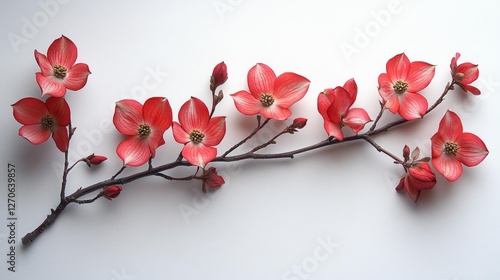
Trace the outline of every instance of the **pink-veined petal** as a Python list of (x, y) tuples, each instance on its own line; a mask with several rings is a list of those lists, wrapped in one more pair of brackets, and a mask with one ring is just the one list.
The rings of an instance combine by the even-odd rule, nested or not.
[(268, 107), (262, 107), (260, 111), (259, 112), (262, 116), (269, 119), (284, 120), (285, 120), (292, 115), (292, 111), (286, 108), (282, 108), (274, 104), (272, 105)]
[(151, 154), (148, 145), (137, 136), (131, 136), (121, 142), (118, 146), (116, 150), (117, 154), (123, 161), (124, 165), (135, 166), (140, 166), (148, 161)]
[(34, 52), (35, 54), (35, 58), (42, 72), (41, 73), (45, 76), (49, 76), (53, 75), (53, 67), (50, 63), (46, 56), (43, 54), (42, 54), (35, 50)]
[(457, 140), (456, 144), (459, 146), (458, 151), (456, 159), (468, 167), (475, 166), (482, 162), (489, 153), (487, 148), (483, 141), (477, 136), (471, 133), (463, 133)]
[(26, 125), (20, 128), (19, 131), (19, 135), (24, 138), (28, 140), (31, 144), (37, 145), (42, 143), (48, 140), (51, 134), (51, 131), (43, 128), (41, 124), (33, 124), (31, 125)]
[(401, 80), (405, 81), (408, 75), (410, 68), (410, 62), (406, 55), (402, 53), (395, 56), (388, 61), (386, 65), (386, 71), (392, 83), (394, 83), (399, 80)]
[(282, 108), (288, 108), (298, 101), (304, 97), (310, 85), (310, 81), (304, 77), (301, 76), (294, 73), (288, 73), (284, 73), (277, 77), (274, 83), (274, 88), (273, 95), (275, 99), (275, 103)]
[(463, 128), (462, 123), (458, 115), (452, 111), (448, 110), (443, 117), (440, 122), (438, 131), (446, 141), (456, 142), (457, 138), (463, 133)]
[(55, 143), (57, 148), (62, 152), (66, 152), (68, 150), (69, 146), (69, 140), (68, 131), (66, 127), (67, 126), (57, 126), (53, 129), (52, 133), (52, 137)]
[(463, 171), (462, 165), (454, 156), (450, 156), (444, 153), (443, 153), (438, 157), (432, 158), (432, 163), (436, 170), (446, 179), (451, 182), (456, 181), (461, 175)]
[(324, 123), (324, 128), (328, 135), (328, 136), (333, 137), (334, 137), (340, 141), (342, 141), (344, 137), (341, 129), (339, 124), (335, 123), (325, 120)]
[(354, 103), (357, 97), (357, 92), (358, 90), (357, 85), (353, 77), (347, 81), (346, 82), (343, 87), (349, 94), (350, 95), (351, 103), (352, 104)]
[(416, 188), (411, 184), (409, 176), (407, 175), (404, 179), (404, 187), (407, 193), (412, 200), (412, 201), (416, 203), (421, 193), (421, 191)]
[(419, 190), (427, 190), (431, 189), (435, 186), (436, 182), (435, 176), (430, 167), (428, 163), (423, 162), (413, 166), (409, 168), (408, 172), (410, 177), (409, 180), (413, 187)]
[(91, 73), (87, 64), (79, 63), (69, 69), (66, 76), (63, 80), (66, 87), (67, 88), (71, 90), (75, 91), (79, 90), (84, 87), (87, 82), (88, 76)]
[(469, 84), (473, 82), (478, 78), (479, 74), (478, 65), (473, 64), (468, 62), (459, 65), (456, 72), (464, 74), (464, 76), (460, 83), (465, 84)]
[(432, 80), (434, 76), (435, 72), (435, 66), (425, 62), (416, 61), (411, 63), (409, 72), (406, 81), (408, 83), (408, 87), (407, 91), (416, 92), (420, 91), (428, 86)]
[(75, 44), (71, 40), (64, 36), (62, 36), (55, 40), (49, 47), (47, 53), (47, 57), (51, 64), (52, 65), (59, 65), (65, 67), (66, 69), (70, 69), (76, 61), (77, 57), (77, 48)]
[(176, 142), (183, 144), (185, 144), (191, 141), (189, 135), (190, 134), (186, 132), (179, 123), (175, 122), (173, 122), (172, 129), (174, 138)]
[(327, 114), (328, 109), (333, 102), (335, 97), (333, 90), (334, 89), (326, 89), (318, 95), (317, 104), (318, 111), (324, 119), (328, 119), (328, 112)]
[(249, 70), (247, 78), (249, 89), (251, 93), (256, 99), (260, 99), (260, 95), (263, 93), (267, 93), (272, 94), (274, 89), (274, 83), (276, 79), (276, 76), (274, 72), (270, 67), (266, 65), (261, 63), (257, 63), (256, 65)]
[(202, 143), (207, 146), (215, 146), (219, 144), (222, 140), (226, 132), (226, 127), (225, 116), (218, 116), (220, 117), (215, 117), (211, 118), (207, 126), (202, 132), (205, 136), (203, 139)]
[(383, 73), (379, 75), (378, 80), (378, 86), (379, 84), (378, 90), (381, 97), (384, 102), (394, 97), (395, 93), (393, 86), (394, 86), (389, 75)]
[(139, 127), (144, 121), (142, 114), (142, 110), (143, 106), (138, 102), (134, 100), (129, 99), (125, 99), (120, 101), (116, 102), (115, 110), (113, 118), (113, 122), (118, 131), (123, 134), (128, 135), (137, 135)]
[(16, 120), (20, 123), (25, 125), (29, 125), (40, 124), (43, 117), (49, 115), (49, 112), (45, 103), (38, 99), (30, 97), (21, 99), (12, 105), (13, 109), (13, 115)]
[(212, 160), (216, 157), (217, 149), (212, 147), (206, 146), (202, 144), (194, 144), (190, 142), (185, 145), (182, 151), (182, 155), (187, 161), (193, 165), (203, 168)]
[(50, 114), (55, 120), (57, 124), (61, 126), (65, 126), (69, 125), (70, 121), (70, 108), (65, 99), (63, 98), (55, 97), (51, 97), (46, 100), (46, 105)]
[(461, 84), (459, 82), (459, 85), (464, 91), (469, 92), (475, 95), (480, 95), (481, 93), (481, 91), (477, 88), (473, 86), (469, 85)]
[(450, 65), (450, 69), (453, 71), (457, 66), (457, 62), (460, 56), (460, 53), (457, 52), (455, 56), (455, 57), (452, 58)]
[(173, 116), (172, 114), (172, 110), (170, 106), (169, 102), (166, 98), (162, 97), (152, 97), (145, 101), (144, 105), (142, 110), (143, 114), (144, 121), (152, 126), (156, 130), (166, 131), (171, 125)]
[(42, 92), (42, 96), (46, 95), (50, 95), (54, 97), (62, 97), (65, 95), (66, 91), (66, 87), (64, 84), (63, 80), (56, 78), (52, 76), (46, 77), (40, 72), (36, 72), (36, 80)]
[(353, 108), (348, 111), (343, 120), (343, 123), (348, 126), (356, 133), (363, 129), (366, 124), (367, 123), (371, 121), (371, 120), (368, 114), (364, 109), (360, 108)]
[(184, 103), (181, 107), (178, 114), (179, 123), (180, 123), (184, 130), (189, 131), (196, 130), (194, 129), (200, 130), (206, 126), (209, 120), (209, 112), (207, 106), (199, 99), (195, 97), (191, 97), (191, 99)]
[(441, 156), (442, 153), (444, 152), (446, 140), (442, 138), (445, 136), (438, 132), (434, 134), (431, 139), (432, 149), (432, 157), (435, 158)]
[(253, 115), (258, 114), (261, 107), (263, 107), (260, 101), (254, 98), (251, 94), (246, 91), (239, 91), (239, 92), (232, 94), (231, 95), (231, 96), (238, 111), (246, 115), (252, 116)]
[(349, 108), (352, 104), (351, 102), (349, 93), (343, 88), (341, 87), (337, 87), (333, 90), (334, 92), (335, 97), (334, 101), (328, 109), (327, 112), (329, 118), (332, 122), (336, 123), (340, 123), (341, 121), (341, 116), (345, 116)]
[(398, 111), (401, 117), (407, 120), (411, 120), (420, 118), (424, 116), (428, 108), (428, 104), (426, 98), (419, 94), (410, 92), (406, 92), (400, 96), (399, 104), (399, 109)]

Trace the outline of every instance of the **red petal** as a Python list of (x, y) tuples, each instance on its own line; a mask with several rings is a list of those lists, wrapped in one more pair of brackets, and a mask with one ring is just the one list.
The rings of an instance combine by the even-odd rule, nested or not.
[(274, 96), (276, 105), (282, 108), (288, 108), (298, 101), (303, 98), (307, 91), (309, 87), (310, 81), (303, 77), (294, 73), (284, 73), (277, 77), (274, 83), (274, 87), (273, 96)]
[(154, 130), (159, 130), (163, 132), (167, 130), (171, 126), (172, 122), (172, 110), (170, 106), (169, 102), (166, 98), (160, 97), (152, 97), (145, 101), (142, 111), (145, 122), (151, 125)]
[(181, 125), (185, 131), (191, 131), (196, 129), (201, 130), (206, 126), (209, 120), (209, 112), (207, 106), (199, 99), (191, 96), (191, 99), (184, 103), (181, 107), (178, 114), (179, 121)]
[(353, 108), (348, 111), (343, 120), (343, 123), (350, 127), (353, 131), (353, 132), (357, 133), (361, 130), (362, 130), (366, 123), (370, 122), (371, 120), (369, 116), (365, 110), (360, 108)]
[(262, 63), (258, 63), (253, 67), (249, 70), (247, 79), (248, 81), (249, 90), (256, 99), (260, 99), (260, 95), (263, 93), (268, 93), (272, 94), (274, 89), (274, 84), (276, 76), (273, 70), (268, 66)]
[(289, 109), (285, 108), (282, 108), (274, 104), (268, 107), (262, 107), (260, 111), (259, 112), (262, 116), (269, 119), (284, 120), (285, 120), (292, 115), (292, 113)]
[(481, 93), (481, 91), (477, 88), (473, 86), (469, 85), (459, 84), (460, 87), (465, 91), (467, 91), (475, 95), (480, 95)]
[(211, 118), (207, 126), (203, 131), (205, 135), (203, 139), (203, 144), (209, 146), (215, 146), (219, 144), (222, 140), (226, 132), (226, 125), (225, 118), (226, 117), (223, 116), (219, 117), (215, 117)]
[(328, 109), (327, 112), (329, 118), (332, 122), (336, 123), (340, 123), (341, 121), (341, 115), (346, 115), (349, 108), (352, 104), (349, 93), (343, 88), (341, 87), (337, 87), (332, 91), (334, 91), (335, 99), (334, 101)]
[(65, 67), (66, 69), (70, 69), (76, 61), (77, 55), (77, 48), (75, 44), (71, 40), (64, 36), (59, 37), (61, 38), (55, 40), (49, 47), (47, 54), (47, 57), (51, 64), (52, 65), (59, 65)]
[(432, 163), (436, 170), (446, 179), (451, 182), (455, 181), (461, 176), (462, 172), (462, 164), (454, 157), (443, 153), (438, 157), (433, 157)]
[(147, 144), (139, 139), (138, 137), (132, 136), (122, 141), (117, 147), (116, 151), (118, 155), (123, 161), (124, 165), (135, 166), (139, 166), (147, 162), (151, 155), (150, 150)]
[(175, 141), (182, 144), (185, 144), (191, 141), (188, 133), (183, 129), (179, 123), (175, 122), (174, 122), (172, 126), (173, 134)]
[(66, 87), (71, 90), (75, 91), (79, 90), (84, 87), (87, 81), (88, 75), (91, 73), (87, 64), (79, 63), (78, 63), (68, 70), (66, 77), (63, 80)]
[(404, 178), (404, 187), (407, 193), (412, 200), (416, 203), (418, 199), (421, 192), (421, 191), (415, 188), (411, 183), (409, 179), (409, 175)]
[(406, 174), (404, 178), (403, 176), (400, 180), (400, 181), (395, 189), (396, 191), (400, 191), (403, 190), (404, 186), (404, 182), (405, 180)]
[(325, 120), (324, 123), (324, 128), (328, 135), (328, 136), (337, 138), (340, 141), (342, 141), (344, 137), (341, 129), (339, 124), (329, 121)]
[(335, 96), (333, 92), (333, 89), (326, 89), (318, 95), (317, 104), (318, 111), (324, 119), (328, 119), (328, 115), (327, 111), (331, 104), (333, 103)]
[(420, 118), (427, 112), (428, 104), (426, 98), (421, 95), (417, 93), (409, 92), (404, 92), (400, 97), (399, 104), (400, 102), (399, 112), (400, 116), (407, 120), (411, 120)]
[(453, 71), (457, 66), (457, 62), (460, 56), (460, 53), (457, 52), (455, 56), (455, 57), (452, 58), (450, 65), (450, 69)]
[(448, 110), (440, 121), (438, 133), (442, 136), (443, 140), (452, 142), (456, 142), (459, 136), (463, 134), (463, 129), (461, 121), (459, 117), (456, 113), (453, 112)]
[(456, 159), (465, 165), (470, 167), (475, 166), (482, 162), (489, 152), (486, 146), (482, 140), (477, 136), (471, 133), (463, 133), (457, 140), (456, 144), (457, 144), (459, 148), (457, 154)]
[(46, 105), (50, 114), (55, 120), (57, 124), (61, 126), (65, 126), (69, 125), (70, 121), (70, 108), (65, 99), (63, 98), (55, 97), (51, 97), (46, 100)]
[(216, 157), (217, 151), (215, 148), (206, 146), (202, 144), (194, 144), (190, 142), (186, 144), (182, 151), (182, 155), (187, 161), (193, 165), (203, 168), (212, 160)]
[(435, 73), (435, 66), (425, 62), (421, 62), (412, 62), (410, 66), (410, 70), (407, 77), (406, 82), (408, 83), (408, 87), (407, 91), (413, 92), (417, 92), (427, 87), (430, 83)]
[(391, 78), (386, 74), (384, 73), (379, 75), (378, 80), (379, 87), (378, 90), (380, 95), (382, 99), (385, 104), (385, 107), (389, 109), (392, 113), (396, 113), (399, 109), (399, 100), (393, 88), (393, 83), (392, 85)]
[(39, 99), (28, 97), (29, 98), (24, 98), (12, 105), (13, 109), (13, 115), (16, 120), (20, 123), (25, 125), (29, 125), (40, 124), (43, 117), (49, 115), (49, 112), (45, 103)]
[(44, 129), (43, 128), (41, 124), (34, 124), (32, 125), (26, 125), (20, 128), (19, 131), (19, 135), (26, 139), (31, 143), (36, 145), (44, 142), (48, 140), (51, 134), (50, 130)]
[(51, 76), (49, 77), (45, 77), (42, 73), (38, 72), (37, 74), (36, 72), (36, 79), (39, 86), (42, 91), (42, 96), (46, 95), (50, 95), (54, 97), (62, 97), (65, 95), (66, 91), (66, 87), (63, 80)]
[(434, 187), (436, 183), (436, 179), (434, 174), (428, 164), (424, 162), (425, 163), (420, 163), (413, 166), (409, 168), (409, 181), (413, 187), (419, 190), (428, 190)]
[(406, 55), (403, 53), (395, 56), (388, 61), (386, 65), (386, 71), (390, 79), (393, 83), (399, 80), (401, 80), (405, 81), (408, 75), (410, 68), (410, 62)]
[(68, 150), (69, 144), (69, 140), (68, 131), (66, 127), (67, 126), (58, 126), (52, 130), (52, 137), (57, 147), (61, 152), (65, 152)]
[(118, 131), (123, 134), (128, 135), (137, 135), (139, 126), (145, 122), (142, 115), (142, 105), (138, 102), (134, 100), (127, 99), (116, 102), (115, 110), (113, 118), (113, 122)]
[(478, 78), (479, 74), (478, 66), (474, 64), (467, 62), (468, 63), (463, 63), (458, 66), (456, 72), (459, 73), (463, 73), (464, 75), (463, 80), (459, 83), (465, 84), (469, 84), (473, 82)]
[(46, 56), (42, 54), (35, 50), (35, 58), (42, 72), (41, 73), (45, 76), (52, 76), (53, 74), (53, 67), (50, 63)]
[(261, 107), (263, 107), (260, 101), (256, 99), (249, 93), (245, 91), (239, 91), (238, 93), (232, 94), (231, 95), (234, 101), (236, 107), (238, 111), (246, 115), (253, 115), (258, 114)]
[(349, 94), (350, 95), (351, 103), (354, 103), (356, 99), (358, 90), (357, 85), (354, 79), (354, 78), (347, 80), (343, 87)]
[(440, 132), (437, 132), (437, 133), (433, 135), (431, 139), (432, 147), (432, 156), (433, 158), (441, 156), (441, 155), (444, 151), (445, 143), (446, 142), (443, 138), (444, 134), (443, 136)]

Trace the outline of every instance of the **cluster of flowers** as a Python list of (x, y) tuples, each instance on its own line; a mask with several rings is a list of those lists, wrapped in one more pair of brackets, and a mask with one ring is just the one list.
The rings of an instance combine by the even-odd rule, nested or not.
[[(195, 178), (203, 181), (204, 187), (219, 188), (225, 180), (217, 173), (215, 167), (206, 167), (217, 155), (217, 146), (226, 134), (226, 116), (213, 116), (216, 106), (223, 98), (222, 90), (216, 95), (216, 89), (228, 79), (227, 66), (222, 62), (214, 68), (210, 82), (210, 89), (213, 95), (213, 102), (211, 111), (199, 98), (192, 97), (181, 106), (178, 113), (178, 121), (173, 121), (173, 111), (166, 97), (151, 97), (142, 104), (134, 100), (127, 99), (116, 102), (113, 122), (117, 130), (127, 137), (116, 147), (116, 152), (123, 162), (123, 166), (137, 167), (145, 164), (155, 157), (156, 150), (165, 143), (163, 135), (172, 126), (174, 140), (183, 145), (181, 156), (193, 166), (197, 166), (203, 171), (201, 176)], [(427, 99), (419, 93), (429, 85), (434, 76), (435, 66), (422, 61), (411, 62), (405, 54), (398, 54), (387, 62), (386, 71), (378, 77), (378, 89), (381, 99), (381, 110), (375, 122), (363, 108), (351, 108), (355, 102), (358, 89), (354, 79), (348, 80), (344, 85), (326, 89), (317, 96), (317, 108), (324, 121), (324, 128), (328, 136), (328, 141), (336, 140), (343, 141), (345, 126), (357, 135), (370, 122), (374, 122), (369, 131), (374, 130), (381, 115), (386, 109), (407, 121), (422, 118), (436, 106), (429, 108)], [(42, 92), (42, 99), (27, 97), (12, 105), (14, 117), (22, 126), (18, 134), (33, 144), (40, 144), (52, 137), (58, 149), (67, 154), (71, 137), (76, 130), (71, 126), (70, 108), (64, 97), (67, 89), (75, 91), (84, 87), (90, 74), (89, 67), (82, 63), (75, 64), (77, 57), (77, 46), (69, 39), (63, 36), (53, 42), (45, 55), (35, 51), (35, 58), (42, 72), (36, 73), (36, 80)], [(412, 153), (407, 145), (403, 150), (403, 159), (392, 156), (406, 170), (396, 190), (406, 190), (412, 200), (416, 202), (422, 190), (430, 190), (436, 183), (436, 178), (428, 162), (448, 181), (456, 181), (462, 175), (462, 165), (475, 166), (487, 156), (488, 151), (482, 140), (474, 134), (463, 132), (461, 121), (456, 113), (448, 111), (441, 120), (438, 131), (432, 138), (432, 158), (419, 158), (421, 152), (417, 147)], [(289, 72), (278, 75), (268, 66), (259, 62), (248, 71), (248, 89), (231, 94), (237, 111), (249, 116), (258, 115), (266, 119), (287, 120), (292, 114), (290, 107), (303, 98), (309, 89), (310, 81), (302, 76)], [(477, 66), (471, 63), (456, 64), (460, 56), (457, 52), (450, 65), (452, 78), (448, 91), (455, 85), (477, 96), (481, 92), (470, 84), (478, 78), (479, 72)], [(108, 186), (102, 190), (100, 195), (109, 199), (116, 198), (122, 190), (121, 186)], [(80, 160), (90, 165), (100, 164), (107, 158), (96, 154)], [(295, 118), (289, 132), (304, 128), (307, 118)]]

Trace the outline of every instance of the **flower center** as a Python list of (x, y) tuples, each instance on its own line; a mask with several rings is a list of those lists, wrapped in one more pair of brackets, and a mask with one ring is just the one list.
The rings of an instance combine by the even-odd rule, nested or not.
[(399, 80), (393, 85), (393, 88), (397, 94), (402, 94), (406, 91), (408, 87), (408, 83), (407, 83), (403, 81)]
[(145, 124), (141, 124), (139, 127), (138, 132), (138, 136), (142, 139), (143, 139), (150, 135), (151, 131), (151, 129), (149, 125)]
[(273, 96), (269, 94), (261, 94), (260, 102), (261, 102), (264, 107), (268, 107), (272, 105), (273, 104), (275, 100)]
[(67, 69), (64, 67), (60, 65), (55, 65), (53, 66), (54, 76), (60, 79), (64, 79), (66, 77), (67, 73)]
[(446, 142), (445, 145), (445, 153), (447, 154), (456, 156), (459, 148), (457, 144), (452, 142)]
[(190, 140), (195, 144), (200, 144), (205, 136), (205, 135), (198, 130), (194, 129), (196, 130), (191, 131), (191, 133), (189, 135)]
[(50, 129), (55, 125), (55, 121), (54, 120), (50, 115), (45, 115), (47, 116), (42, 117), (41, 123), (43, 128), (46, 129)]

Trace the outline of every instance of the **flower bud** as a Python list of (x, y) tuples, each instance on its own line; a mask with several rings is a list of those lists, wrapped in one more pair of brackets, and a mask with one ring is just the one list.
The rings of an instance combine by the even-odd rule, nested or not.
[(210, 88), (212, 92), (219, 86), (223, 84), (228, 79), (227, 68), (226, 64), (224, 62), (220, 62), (222, 63), (217, 64), (213, 70), (213, 72), (210, 81)]
[(218, 188), (222, 186), (225, 182), (222, 176), (218, 175), (215, 168), (214, 167), (210, 167), (203, 175), (203, 180), (204, 184), (212, 188)]
[(110, 200), (117, 197), (120, 193), (122, 191), (122, 187), (118, 186), (110, 186), (103, 189), (102, 193), (105, 198)]
[(305, 127), (307, 122), (307, 119), (305, 118), (300, 117), (295, 119), (294, 118), (292, 125), (293, 128), (301, 129)]
[(408, 162), (410, 153), (410, 149), (406, 144), (403, 150), (403, 156), (405, 160), (405, 162)]
[(93, 154), (86, 158), (86, 162), (90, 165), (98, 165), (104, 161), (107, 160), (107, 157)]

